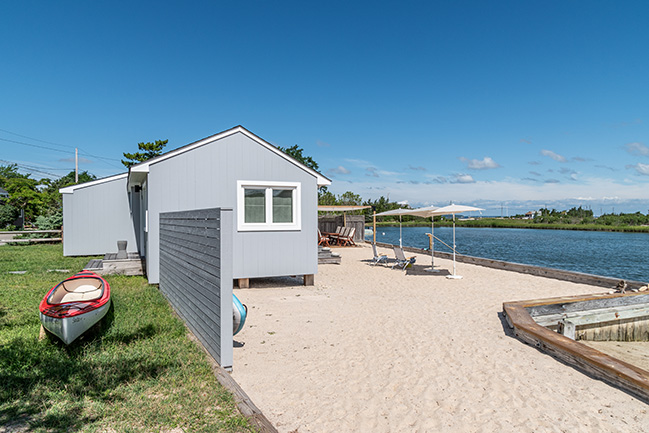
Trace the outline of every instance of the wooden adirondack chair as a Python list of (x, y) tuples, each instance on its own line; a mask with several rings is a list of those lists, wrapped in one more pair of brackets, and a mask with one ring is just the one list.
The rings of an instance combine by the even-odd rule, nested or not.
[(339, 237), (339, 241), (341, 245), (346, 246), (351, 245), (356, 246), (356, 245), (353, 239), (355, 232), (356, 228), (354, 227), (346, 227), (347, 230), (342, 234)]
[(320, 229), (318, 227), (318, 245), (323, 245), (328, 247), (330, 246), (329, 242), (329, 238), (321, 233)]

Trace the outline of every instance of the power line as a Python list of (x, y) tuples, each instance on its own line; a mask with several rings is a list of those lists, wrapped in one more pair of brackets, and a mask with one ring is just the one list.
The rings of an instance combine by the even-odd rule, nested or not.
[[(43, 174), (57, 178), (61, 178), (62, 176), (45, 171), (40, 168), (27, 165), (1, 159), (0, 160), (0, 161), (6, 163), (15, 165), (20, 168), (24, 170), (30, 171), (30, 173), (35, 172)], [(56, 170), (64, 170), (62, 169), (53, 169)], [(50, 168), (45, 167), (49, 170)]]
[[(0, 141), (4, 141), (27, 146), (49, 150), (56, 152), (67, 154), (69, 155), (71, 151), (66, 151), (45, 146), (30, 143), (26, 143), (21, 141), (12, 140), (4, 138), (0, 138)], [(79, 152), (83, 155), (89, 156), (94, 158), (101, 159), (107, 161), (114, 161), (121, 162), (121, 160), (117, 159), (102, 157), (84, 152)], [(122, 168), (111, 163), (110, 162), (106, 162), (109, 166)], [(74, 147), (71, 148), (74, 149)]]
[(45, 149), (62, 153), (68, 154), (71, 152), (62, 150), (34, 144), (13, 140), (2, 138), (0, 138), (1, 141), (4, 141), (19, 144), (28, 146), (33, 147)]
[[(78, 148), (81, 154), (95, 158), (100, 159), (112, 161), (121, 162), (121, 159), (109, 158), (95, 155), (85, 152), (81, 147), (77, 146), (66, 145), (45, 140), (38, 139), (31, 137), (12, 132), (4, 129), (0, 129), (0, 131), (21, 137), (40, 142), (57, 146), (64, 147), (71, 149)], [(46, 149), (61, 152), (65, 151), (50, 148), (29, 143), (6, 139), (0, 138), (0, 140), (21, 144), (34, 147), (38, 147)]]
[(7, 130), (1, 129), (0, 130), (0, 131), (14, 135), (36, 141), (54, 145), (64, 147), (74, 148), (74, 146), (66, 145), (39, 139), (15, 133)]

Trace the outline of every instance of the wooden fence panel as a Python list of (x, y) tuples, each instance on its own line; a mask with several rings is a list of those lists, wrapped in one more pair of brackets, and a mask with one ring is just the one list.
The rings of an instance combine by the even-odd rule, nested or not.
[(205, 348), (220, 365), (231, 370), (233, 356), (232, 321), (232, 210), (216, 208), (189, 211), (162, 213), (160, 217), (160, 289), (174, 309)]

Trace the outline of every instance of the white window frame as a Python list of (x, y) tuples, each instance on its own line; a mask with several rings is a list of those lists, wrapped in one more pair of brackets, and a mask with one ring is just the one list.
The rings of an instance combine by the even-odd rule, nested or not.
[[(301, 230), (301, 182), (290, 182), (248, 181), (241, 180), (237, 182), (237, 225), (238, 231), (297, 231)], [(265, 189), (265, 204), (266, 223), (245, 223), (245, 195), (244, 193), (246, 188), (255, 189)], [(272, 193), (273, 189), (293, 190), (292, 202), (293, 222), (289, 223), (272, 223), (273, 212), (272, 201), (273, 198)]]

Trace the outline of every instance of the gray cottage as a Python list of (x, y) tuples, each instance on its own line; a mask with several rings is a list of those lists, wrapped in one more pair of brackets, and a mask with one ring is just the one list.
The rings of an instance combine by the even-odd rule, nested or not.
[(303, 275), (308, 282), (317, 271), (317, 187), (331, 184), (329, 179), (300, 163), (241, 126), (237, 127), (203, 139), (131, 167), (129, 172), (83, 184), (63, 188), (64, 255), (93, 255), (116, 251), (116, 240), (128, 240), (128, 251), (146, 258), (146, 271), (150, 283), (160, 283), (160, 216), (165, 213), (216, 208), (232, 209), (232, 277), (245, 286), (249, 278), (294, 275)]

